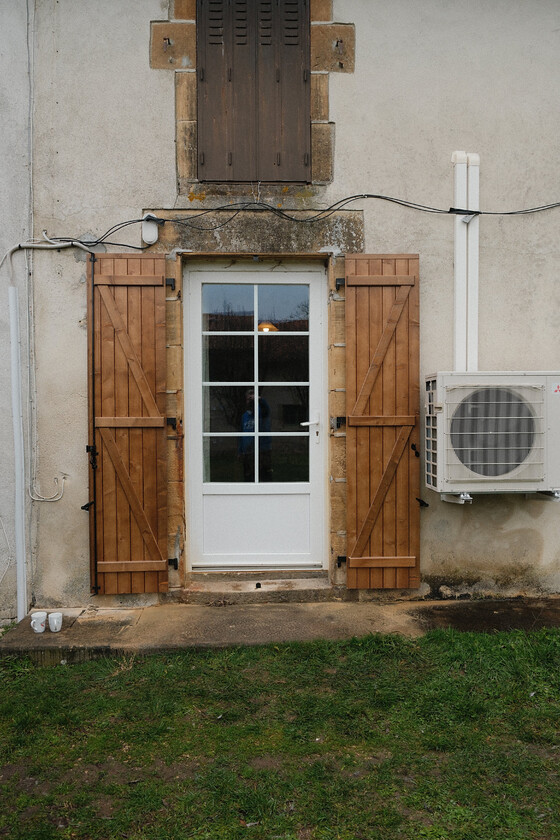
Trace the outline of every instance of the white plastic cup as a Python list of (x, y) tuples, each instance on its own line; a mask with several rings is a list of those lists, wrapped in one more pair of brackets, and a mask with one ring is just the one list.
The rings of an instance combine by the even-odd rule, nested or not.
[(49, 613), (48, 617), (49, 629), (53, 632), (60, 632), (62, 625), (62, 619), (63, 617), (61, 612)]
[(47, 611), (37, 611), (32, 614), (31, 619), (31, 626), (35, 633), (44, 633), (47, 619)]

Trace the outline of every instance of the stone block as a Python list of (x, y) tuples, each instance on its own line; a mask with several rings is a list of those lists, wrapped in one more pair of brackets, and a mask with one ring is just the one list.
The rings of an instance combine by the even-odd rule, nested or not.
[(312, 22), (317, 21), (332, 21), (332, 0), (311, 0), (310, 5), (310, 18)]
[(314, 123), (311, 127), (312, 157), (312, 181), (326, 183), (333, 181), (334, 131), (334, 123)]
[(181, 345), (174, 345), (167, 348), (167, 390), (178, 390), (182, 389), (183, 375), (183, 354)]
[(196, 27), (194, 23), (165, 22), (151, 22), (150, 61), (150, 66), (154, 69), (184, 70), (196, 68)]
[(328, 352), (328, 384), (329, 390), (344, 388), (346, 381), (345, 370), (346, 356), (345, 347), (331, 346)]
[(344, 343), (346, 338), (345, 321), (345, 304), (344, 300), (331, 300), (328, 309), (328, 345)]
[(196, 0), (174, 0), (172, 17), (177, 20), (196, 20)]
[(197, 118), (197, 86), (196, 73), (191, 71), (177, 72), (175, 75), (175, 95), (176, 117), (177, 122), (184, 121), (195, 121)]
[[(346, 476), (346, 439), (343, 437), (337, 437), (331, 436), (330, 440), (329, 459), (330, 464), (329, 469), (331, 476), (335, 479), (344, 479)], [(341, 431), (345, 430), (345, 426), (341, 426)], [(333, 414), (329, 416), (337, 417), (338, 415)], [(340, 416), (345, 416), (343, 411)]]
[(329, 117), (329, 87), (328, 74), (319, 74), (315, 73), (311, 75), (311, 119), (314, 121), (327, 121)]
[(168, 346), (179, 345), (182, 343), (182, 313), (180, 300), (166, 301), (166, 342)]
[(197, 125), (196, 121), (182, 121), (177, 122), (176, 133), (176, 142), (177, 174), (179, 179), (195, 179), (197, 172), (197, 163), (196, 159), (197, 149)]
[(334, 24), (317, 25), (311, 27), (311, 71), (317, 71), (340, 72), (353, 73), (355, 64), (355, 28), (353, 24), (332, 23)]

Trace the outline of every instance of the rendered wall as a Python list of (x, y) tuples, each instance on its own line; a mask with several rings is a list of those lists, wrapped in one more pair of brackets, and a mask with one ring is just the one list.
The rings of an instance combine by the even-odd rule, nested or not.
[[(274, 198), (288, 208), (322, 207), (352, 194), (380, 193), (446, 209), (453, 204), (451, 153), (457, 149), (480, 153), (482, 209), (513, 210), (559, 199), (557, 105), (560, 11), (555, 0), (462, 3), (458, 0), (335, 0), (333, 9), (324, 1), (326, 19), (355, 24), (356, 51), (354, 73), (329, 73), (329, 121), (334, 124), (334, 180), (329, 184)], [(203, 208), (227, 201), (227, 196), (177, 195), (175, 73), (150, 67), (150, 23), (169, 19), (168, 3), (151, 0), (94, 0), (85, 7), (70, 0), (37, 0), (35, 13), (34, 228), (54, 236), (100, 235), (114, 224), (141, 216), (144, 209)], [(74, 605), (89, 600), (87, 515), (79, 509), (87, 500), (87, 430), (85, 261), (82, 255), (68, 251), (34, 257), (39, 439), (38, 463), (40, 488), (48, 496), (54, 475), (68, 474), (63, 500), (52, 504), (34, 503), (37, 537), (32, 586), (39, 603)], [(480, 324), (480, 369), (560, 369), (560, 349), (556, 327), (560, 293), (555, 279), (559, 264), (558, 209), (530, 216), (488, 217), (481, 219)], [(471, 508), (443, 504), (435, 493), (422, 489), (430, 507), (422, 510), (422, 572), (433, 584), (489, 580), (488, 587), (522, 591), (529, 587), (560, 591), (560, 509), (551, 504), (504, 496), (477, 498)], [(366, 252), (420, 253), (421, 274), (421, 374), (453, 367), (453, 217), (421, 213), (375, 200), (350, 205), (364, 214)], [(26, 195), (23, 171), (13, 177), (12, 205), (20, 206)], [(111, 241), (139, 245), (138, 226), (121, 230)], [(9, 418), (3, 406), (0, 418), (2, 440), (11, 440)], [(24, 74), (21, 70), (16, 105), (24, 115)], [(1, 497), (10, 518), (9, 491), (2, 486)], [(0, 314), (2, 347), (7, 325)], [(3, 362), (1, 386), (8, 387)], [(262, 187), (262, 199), (274, 193)]]

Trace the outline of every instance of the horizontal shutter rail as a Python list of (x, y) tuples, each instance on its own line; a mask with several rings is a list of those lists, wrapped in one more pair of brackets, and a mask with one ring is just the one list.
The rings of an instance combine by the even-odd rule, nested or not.
[(414, 415), (400, 416), (388, 416), (349, 415), (348, 420), (348, 425), (360, 427), (367, 426), (379, 427), (406, 426), (414, 427), (417, 421), (418, 417)]
[(393, 286), (398, 285), (413, 286), (417, 279), (417, 275), (349, 275), (346, 279), (346, 286)]
[(166, 572), (169, 564), (165, 561), (106, 561), (100, 561), (98, 564), (98, 571), (103, 573), (122, 572)]
[(117, 275), (96, 275), (93, 283), (97, 286), (160, 286), (165, 285), (165, 275)]
[(96, 427), (101, 428), (146, 428), (161, 427), (165, 426), (165, 419), (163, 416), (153, 417), (117, 417), (101, 416), (95, 418)]
[(354, 557), (350, 556), (350, 561), (353, 567), (358, 568), (410, 568), (415, 566), (417, 558), (413, 556), (384, 556), (362, 557)]

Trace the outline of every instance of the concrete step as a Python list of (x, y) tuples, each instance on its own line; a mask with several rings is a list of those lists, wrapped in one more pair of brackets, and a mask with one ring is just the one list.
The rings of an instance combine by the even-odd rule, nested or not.
[(215, 606), (243, 604), (276, 603), (303, 603), (337, 601), (345, 600), (344, 588), (334, 586), (330, 583), (326, 572), (312, 572), (308, 572), (222, 573), (194, 573), (185, 587), (169, 593), (165, 600), (183, 603)]

